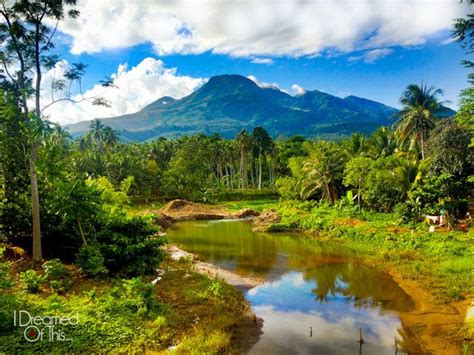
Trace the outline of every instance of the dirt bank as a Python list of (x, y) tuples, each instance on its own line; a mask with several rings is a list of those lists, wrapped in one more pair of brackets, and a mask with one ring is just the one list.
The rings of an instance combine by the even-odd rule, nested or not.
[(400, 312), (399, 315), (403, 326), (403, 330), (415, 341), (407, 345), (408, 349), (418, 348), (423, 354), (459, 354), (462, 346), (460, 336), (460, 331), (463, 326), (465, 316), (469, 301), (467, 300), (445, 304), (441, 302), (421, 285), (420, 281), (405, 278), (394, 268), (390, 268), (389, 273), (400, 286), (415, 302), (415, 308), (409, 312)]
[(235, 212), (231, 212), (225, 209), (221, 206), (206, 205), (200, 203), (196, 203), (184, 200), (172, 200), (160, 210), (161, 214), (177, 221), (184, 220), (205, 220), (228, 219), (233, 219), (253, 217), (258, 215), (258, 213), (250, 209), (245, 209)]
[(175, 245), (168, 245), (164, 247), (164, 251), (168, 252), (173, 260), (179, 260), (182, 258), (187, 258), (191, 260), (198, 272), (212, 278), (216, 277), (222, 279), (230, 285), (243, 289), (248, 289), (264, 283), (266, 279), (255, 277), (244, 277), (206, 262), (199, 261), (194, 254), (189, 253), (179, 248)]

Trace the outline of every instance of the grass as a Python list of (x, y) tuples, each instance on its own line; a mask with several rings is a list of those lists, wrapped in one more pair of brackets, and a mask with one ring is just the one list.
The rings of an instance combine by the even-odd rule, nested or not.
[(435, 285), (432, 289), (439, 297), (445, 299), (448, 303), (450, 299), (458, 300), (464, 298), (472, 297), (474, 293), (474, 232), (444, 231), (429, 233), (428, 226), (422, 223), (404, 224), (396, 214), (380, 213), (364, 211), (358, 212), (354, 206), (342, 206), (338, 207), (308, 202), (284, 202), (275, 206), (281, 216), (281, 222), (268, 227), (268, 231), (297, 230), (308, 232), (316, 235), (320, 238), (324, 238), (341, 241), (376, 258), (396, 265), (398, 270), (404, 275), (411, 278), (428, 277), (430, 285)]
[[(112, 280), (99, 281), (76, 278), (74, 287), (65, 294), (57, 294), (47, 287), (43, 287), (38, 294), (32, 294), (24, 291), (21, 283), (17, 278), (18, 270), (12, 271), (14, 283), (13, 288), (0, 288), (0, 353), (27, 353), (36, 352), (57, 353), (76, 352), (99, 353), (108, 352), (115, 353), (143, 351), (160, 352), (172, 349), (179, 354), (237, 352), (236, 345), (232, 341), (233, 332), (248, 315), (248, 305), (242, 294), (234, 288), (218, 280), (211, 279), (195, 272), (189, 262), (177, 262), (166, 259), (160, 267), (166, 272), (163, 277), (154, 287), (148, 279)], [(13, 310), (25, 309), (32, 314), (42, 316), (51, 315), (72, 316), (77, 315), (79, 320), (78, 325), (61, 328), (72, 341), (40, 341), (29, 343), (24, 340), (22, 328), (13, 327)]]
[(226, 208), (231, 211), (236, 211), (240, 210), (244, 208), (249, 208), (257, 211), (261, 211), (265, 209), (271, 208), (275, 208), (278, 204), (278, 200), (272, 199), (259, 199), (255, 200), (251, 200), (231, 201), (226, 201), (218, 202), (218, 204)]

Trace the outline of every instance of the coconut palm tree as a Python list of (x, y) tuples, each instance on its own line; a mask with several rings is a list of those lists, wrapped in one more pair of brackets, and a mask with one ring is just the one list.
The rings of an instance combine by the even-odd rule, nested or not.
[(247, 159), (248, 153), (251, 148), (252, 144), (252, 139), (245, 129), (242, 129), (237, 136), (236, 139), (240, 152), (240, 188), (247, 188)]
[(440, 110), (442, 102), (439, 101), (439, 97), (444, 94), (442, 90), (433, 86), (429, 87), (424, 82), (420, 85), (412, 84), (407, 87), (400, 99), (400, 103), (404, 106), (400, 113), (400, 118), (396, 124), (396, 132), (402, 143), (408, 139), (412, 139), (419, 143), (421, 148), (422, 160), (425, 156), (424, 147), (424, 143), (427, 133), (434, 125), (436, 117), (436, 113)]
[(338, 198), (338, 191), (342, 183), (344, 168), (346, 160), (346, 153), (335, 142), (320, 141), (313, 144), (309, 149), (309, 157), (304, 160), (303, 169), (307, 179), (303, 187), (302, 195), (307, 198), (315, 194), (319, 190), (323, 199), (333, 202)]

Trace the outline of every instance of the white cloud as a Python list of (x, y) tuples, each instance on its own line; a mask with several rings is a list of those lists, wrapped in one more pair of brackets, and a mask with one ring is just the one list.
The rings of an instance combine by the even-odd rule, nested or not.
[(450, 30), (454, 19), (468, 12), (468, 6), (453, 0), (360, 0), (356, 2), (348, 0), (334, 1), (275, 1), (271, 0), (249, 1), (181, 0), (171, 1), (143, 0), (139, 1), (119, 0), (83, 0), (77, 3), (82, 16), (77, 20), (67, 19), (60, 26), (60, 30), (72, 37), (72, 50), (73, 54), (98, 52), (108, 49), (127, 47), (148, 42), (152, 44), (158, 54), (188, 53), (201, 53), (208, 51), (240, 57), (293, 56), (316, 55), (326, 50), (348, 52), (353, 50), (374, 49), (399, 45), (408, 46), (424, 44), (430, 37), (443, 30)]
[(364, 52), (362, 55), (356, 56), (351, 56), (347, 59), (352, 62), (357, 61), (362, 61), (368, 64), (371, 64), (376, 62), (376, 61), (389, 55), (393, 52), (393, 50), (389, 48), (379, 48), (381, 49), (376, 49)]
[(266, 64), (268, 65), (273, 64), (273, 60), (270, 58), (252, 58), (251, 61), (252, 63), (257, 64)]
[[(134, 67), (128, 68), (126, 64), (119, 65), (116, 72), (112, 76), (115, 87), (104, 87), (97, 85), (83, 93), (85, 97), (91, 98), (97, 96), (103, 97), (110, 102), (111, 107), (92, 106), (90, 100), (77, 104), (66, 101), (60, 101), (43, 112), (52, 121), (65, 124), (98, 118), (112, 117), (135, 112), (154, 101), (163, 96), (170, 96), (178, 99), (189, 94), (204, 83), (206, 79), (178, 75), (175, 68), (166, 68), (162, 61), (151, 58), (147, 58)], [(42, 90), (43, 107), (51, 101), (51, 83), (54, 77), (59, 78), (69, 66), (68, 61), (60, 61), (55, 68), (44, 75)], [(72, 98), (79, 101), (82, 96), (76, 95)]]
[(291, 87), (291, 90), (294, 95), (301, 95), (305, 93), (306, 91), (306, 90), (297, 84), (293, 84)]
[(279, 85), (277, 82), (269, 83), (261, 81), (258, 79), (253, 75), (250, 75), (246, 77), (251, 80), (260, 87), (263, 88), (269, 88), (273, 89), (280, 90)]

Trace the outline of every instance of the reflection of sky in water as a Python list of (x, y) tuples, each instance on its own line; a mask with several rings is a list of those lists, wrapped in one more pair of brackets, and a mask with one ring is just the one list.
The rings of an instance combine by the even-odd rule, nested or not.
[[(271, 281), (247, 291), (246, 295), (258, 317), (264, 319), (263, 334), (258, 342), (252, 349), (253, 354), (359, 354), (359, 328), (362, 328), (365, 343), (361, 354), (394, 354), (394, 338), (400, 325), (396, 312), (413, 309), (413, 301), (389, 276), (357, 262), (358, 256), (340, 244), (328, 242), (319, 242), (301, 235), (281, 234), (253, 234), (250, 222), (200, 221), (180, 222), (168, 231), (169, 241), (177, 243), (187, 251), (197, 254), (204, 260), (244, 276), (259, 276)], [(312, 337), (309, 336), (310, 325), (313, 329)]]
[[(398, 316), (380, 313), (380, 307), (364, 308), (355, 308), (352, 298), (337, 294), (329, 297), (327, 302), (316, 301), (312, 291), (316, 286), (315, 281), (305, 281), (302, 274), (298, 272), (292, 272), (284, 275), (278, 280), (261, 285), (247, 291), (246, 295), (253, 307), (254, 312), (264, 320), (263, 334), (258, 342), (252, 349), (251, 353), (260, 354), (286, 354), (290, 353), (311, 354), (357, 354), (359, 350), (358, 337), (358, 329), (362, 328), (365, 343), (362, 349), (362, 354), (394, 354), (394, 338), (400, 325)], [(314, 331), (310, 338), (310, 325)]]

